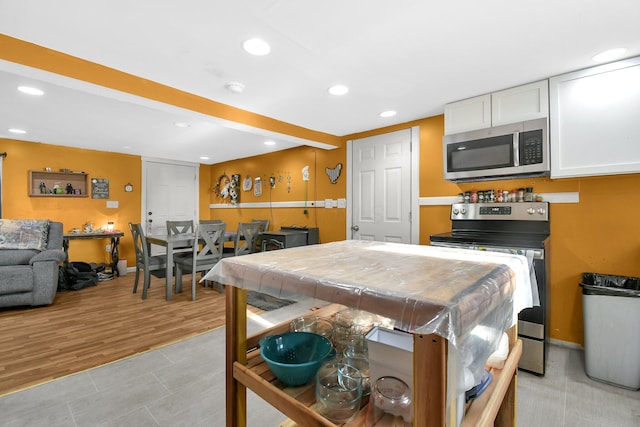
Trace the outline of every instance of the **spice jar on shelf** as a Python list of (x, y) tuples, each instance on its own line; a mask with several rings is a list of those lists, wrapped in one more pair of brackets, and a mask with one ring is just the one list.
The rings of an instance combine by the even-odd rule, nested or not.
[(528, 202), (533, 202), (535, 199), (533, 192), (533, 188), (532, 187), (528, 187), (526, 188), (525, 197), (525, 201)]

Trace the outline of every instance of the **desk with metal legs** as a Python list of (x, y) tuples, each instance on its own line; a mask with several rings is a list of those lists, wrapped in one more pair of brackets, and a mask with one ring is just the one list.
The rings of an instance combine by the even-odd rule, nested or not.
[(65, 254), (65, 262), (64, 260), (65, 267), (69, 262), (69, 257), (68, 252), (70, 240), (103, 239), (111, 239), (111, 261), (110, 265), (113, 276), (120, 276), (117, 267), (119, 256), (119, 251), (118, 249), (120, 238), (124, 236), (124, 233), (120, 231), (94, 231), (92, 232), (66, 233), (63, 234), (63, 247)]

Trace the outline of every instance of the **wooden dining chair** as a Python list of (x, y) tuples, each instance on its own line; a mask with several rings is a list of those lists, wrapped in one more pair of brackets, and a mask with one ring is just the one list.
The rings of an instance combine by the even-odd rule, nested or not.
[(262, 249), (262, 232), (268, 231), (269, 227), (269, 219), (252, 219), (251, 222), (261, 223), (262, 225), (262, 229), (260, 233), (258, 233), (258, 236), (256, 240), (255, 247), (255, 251), (259, 253)]
[(221, 219), (212, 219), (208, 220), (200, 220), (199, 223), (202, 224), (223, 223), (222, 222), (224, 221)]
[(182, 276), (183, 272), (192, 274), (191, 293), (192, 291), (192, 300), (195, 300), (196, 290), (196, 273), (201, 271), (203, 275), (216, 265), (222, 257), (226, 226), (224, 223), (216, 223), (212, 224), (201, 224), (196, 227), (195, 237), (191, 252), (185, 252), (177, 254), (174, 257), (176, 284), (176, 292), (182, 292)]
[[(166, 222), (167, 234), (171, 235), (175, 234), (194, 233), (194, 220), (167, 220)], [(176, 246), (173, 251), (175, 253), (188, 252), (191, 250), (191, 246)]]
[(166, 255), (150, 255), (150, 250), (141, 224), (137, 223), (129, 223), (129, 227), (133, 237), (136, 260), (136, 273), (133, 289), (133, 293), (137, 292), (140, 272), (142, 269), (144, 275), (143, 284), (142, 299), (146, 299), (148, 289), (150, 285), (151, 275), (152, 271), (166, 271)]
[(251, 219), (251, 222), (255, 222), (260, 223), (264, 226), (263, 227), (262, 231), (267, 231), (269, 227), (269, 223), (270, 223), (269, 219)]
[(233, 253), (225, 253), (224, 256), (239, 256), (256, 252), (256, 243), (259, 236), (263, 229), (263, 224), (258, 222), (253, 222), (249, 223), (240, 223), (239, 222), (235, 239)]
[(193, 233), (194, 231), (194, 224), (193, 220), (176, 221), (168, 220), (166, 221), (167, 233), (170, 235), (174, 234)]

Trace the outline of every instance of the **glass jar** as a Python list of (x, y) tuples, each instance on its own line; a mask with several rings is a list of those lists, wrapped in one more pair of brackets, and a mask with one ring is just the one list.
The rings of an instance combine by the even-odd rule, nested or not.
[(322, 366), (317, 373), (316, 378), (315, 394), (318, 407), (318, 411), (321, 415), (335, 423), (341, 424), (346, 423), (354, 419), (357, 415), (360, 409), (362, 393), (362, 377), (359, 371), (355, 368), (347, 364), (341, 363), (329, 363)]
[(398, 378), (390, 376), (384, 376), (377, 379), (372, 386), (370, 399), (366, 419), (366, 426), (390, 425), (399, 426), (411, 426), (412, 420), (412, 403), (411, 392), (408, 385), (402, 380)]
[(525, 197), (525, 201), (528, 202), (533, 202), (534, 200), (533, 188), (532, 187), (528, 187), (526, 188)]

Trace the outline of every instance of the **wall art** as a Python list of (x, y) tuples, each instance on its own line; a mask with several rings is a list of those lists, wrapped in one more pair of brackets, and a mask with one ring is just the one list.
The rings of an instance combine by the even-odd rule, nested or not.
[(262, 196), (262, 184), (261, 179), (262, 178), (258, 177), (254, 179), (254, 196), (258, 197)]
[(229, 177), (225, 174), (224, 174), (219, 177), (215, 186), (213, 190), (215, 194), (219, 197), (226, 198), (229, 196), (229, 189), (230, 181)]
[(339, 163), (333, 168), (326, 167), (325, 170), (332, 184), (336, 184), (339, 177), (340, 177), (341, 171), (343, 166), (342, 163)]
[(240, 187), (240, 174), (232, 174), (229, 186), (229, 192), (230, 200), (231, 204), (235, 204), (239, 203)]
[(94, 199), (109, 199), (109, 180), (105, 178), (93, 178), (91, 181), (91, 197)]
[(250, 191), (252, 188), (252, 184), (253, 182), (251, 177), (247, 175), (243, 181), (243, 191)]

